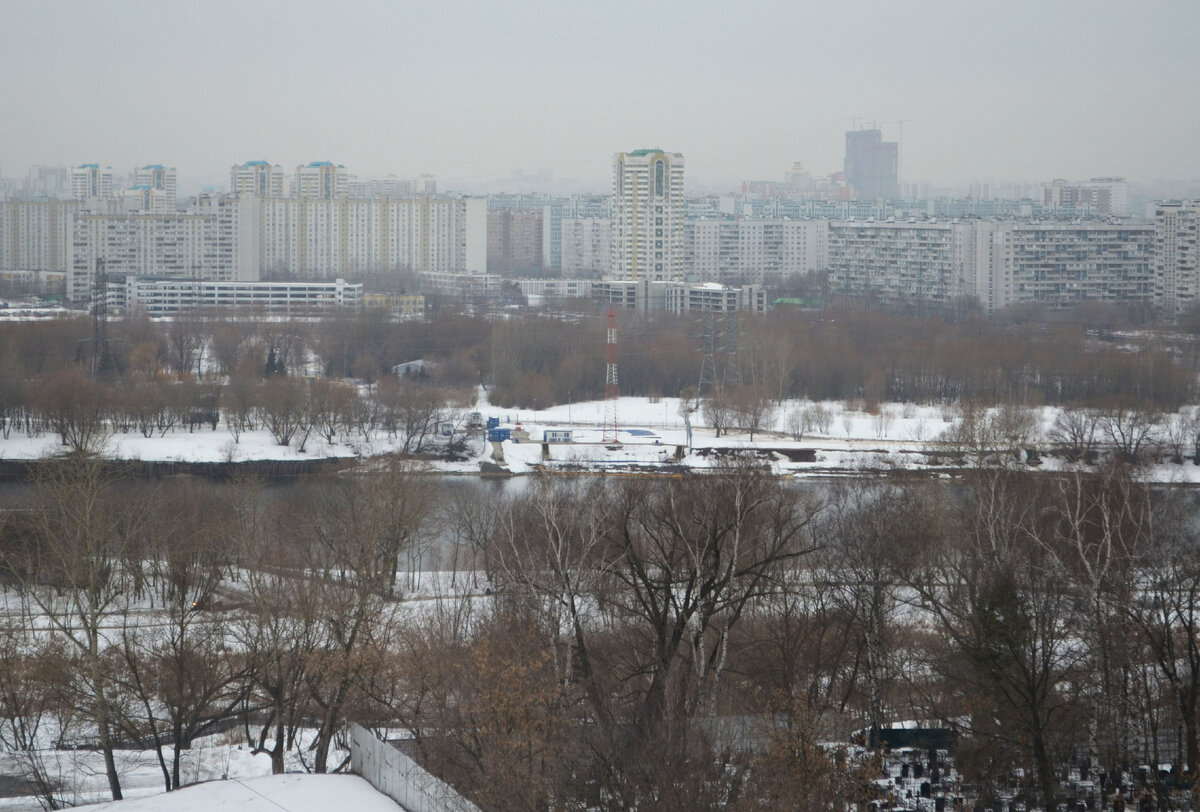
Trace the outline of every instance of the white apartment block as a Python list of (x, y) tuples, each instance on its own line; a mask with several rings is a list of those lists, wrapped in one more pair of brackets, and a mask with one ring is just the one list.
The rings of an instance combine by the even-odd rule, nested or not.
[(1179, 314), (1200, 303), (1200, 201), (1160, 203), (1156, 208), (1154, 226), (1155, 242), (1154, 271), (1154, 304), (1169, 314)]
[(169, 214), (176, 210), (173, 202), (164, 190), (152, 188), (148, 186), (139, 184), (127, 189), (122, 190), (120, 197), (120, 209), (126, 212), (142, 212), (156, 214)]
[(682, 154), (653, 149), (644, 149), (614, 155), (613, 174), (611, 257), (610, 277), (615, 280), (682, 281), (684, 274), (683, 224), (684, 196), (684, 160)]
[(533, 278), (508, 280), (518, 288), (524, 297), (530, 300), (530, 304), (534, 304), (534, 299), (544, 299), (561, 300), (571, 298), (590, 298), (592, 294), (595, 280), (591, 278)]
[(732, 287), (716, 283), (657, 282), (644, 280), (608, 280), (592, 282), (592, 295), (616, 306), (643, 311), (665, 310), (677, 314), (706, 311), (719, 313), (747, 310), (758, 313), (765, 312), (767, 305), (765, 289), (759, 286)]
[(1154, 227), (1149, 224), (1125, 224), (999, 221), (973, 221), (974, 265), (967, 269), (965, 293), (976, 297), (986, 312), (1021, 303), (1038, 303), (1053, 307), (1065, 307), (1086, 301), (1107, 302), (1150, 302), (1154, 287)]
[(153, 213), (169, 213), (175, 210), (177, 195), (177, 179), (175, 167), (166, 167), (160, 164), (148, 164), (134, 170), (134, 189), (145, 189), (158, 191), (162, 194), (158, 197), (163, 201), (163, 211), (157, 211)]
[(876, 297), (882, 303), (913, 301), (948, 303), (959, 297), (975, 298), (988, 313), (1021, 302), (1063, 307), (1086, 301), (1150, 301), (1153, 289), (1154, 230), (1149, 225), (976, 220), (950, 223), (848, 223), (829, 223), (829, 280), (831, 291)]
[(349, 176), (344, 166), (336, 165), (329, 161), (315, 161), (305, 165), (296, 166), (292, 190), (292, 196), (303, 198), (336, 199), (348, 196)]
[(756, 313), (764, 313), (766, 309), (766, 291), (761, 285), (728, 286), (713, 281), (704, 283), (688, 284), (675, 283), (666, 285), (664, 307), (667, 311), (679, 315), (694, 312), (728, 313), (744, 310)]
[(402, 178), (392, 175), (382, 178), (361, 178), (347, 175), (346, 185), (347, 195), (354, 198), (399, 197), (407, 197), (438, 194), (436, 177), (432, 175), (424, 175), (414, 178)]
[(433, 271), (421, 272), (422, 282), (429, 293), (458, 299), (477, 300), (492, 300), (500, 295), (502, 279), (498, 274), (480, 273), (462, 273)]
[[(596, 227), (608, 229), (607, 239), (611, 250), (611, 200), (607, 196), (578, 196), (554, 200), (542, 209), (543, 236), (542, 241), (543, 252), (542, 265), (545, 270), (564, 270), (562, 264), (562, 223), (564, 219), (590, 219), (601, 220), (605, 223)], [(603, 268), (602, 274), (609, 274), (612, 261)]]
[(67, 297), (73, 301), (89, 301), (100, 259), (107, 273), (137, 276), (165, 276), (200, 280), (235, 281), (243, 271), (239, 266), (238, 233), (231, 223), (237, 212), (225, 209), (226, 220), (215, 210), (202, 213), (174, 214), (109, 214), (81, 213), (74, 218), (72, 265), (67, 284)]
[(74, 201), (85, 201), (95, 199), (108, 199), (114, 196), (113, 175), (111, 167), (102, 167), (94, 163), (74, 167), (71, 171), (71, 196)]
[(230, 194), (236, 196), (283, 197), (286, 193), (286, 182), (282, 166), (273, 165), (264, 160), (255, 160), (231, 167), (230, 179)]
[(108, 291), (108, 306), (138, 311), (150, 317), (159, 317), (190, 310), (220, 311), (234, 309), (250, 310), (275, 314), (300, 315), (322, 313), (339, 309), (360, 310), (363, 302), (363, 285), (339, 279), (331, 282), (257, 282), (209, 281), (190, 279), (158, 279), (129, 276), (119, 283), (110, 283)]
[(561, 271), (564, 276), (575, 277), (602, 278), (611, 269), (611, 220), (607, 218), (587, 217), (564, 217), (559, 220), (561, 245), (560, 250)]
[(258, 249), (257, 267), (265, 273), (292, 273), (305, 278), (333, 278), (369, 272), (408, 270), (420, 272), (481, 273), (486, 271), (487, 210), (485, 198), (427, 197), (414, 198), (338, 199), (282, 198), (260, 199), (257, 233)]
[(884, 223), (830, 222), (828, 242), (829, 260), (828, 268), (830, 288), (832, 292), (873, 296), (882, 303), (891, 304), (909, 301), (950, 302), (964, 293), (966, 279), (973, 277), (974, 248), (972, 227), (964, 223)]
[(828, 260), (828, 222), (823, 220), (761, 219), (718, 219), (688, 219), (684, 221), (685, 265), (687, 275), (700, 281), (723, 282), (742, 282), (756, 284), (778, 284), (789, 277), (825, 270)]
[(1042, 186), (1042, 201), (1044, 206), (1053, 211), (1068, 209), (1094, 214), (1124, 217), (1129, 216), (1129, 208), (1127, 184), (1125, 178), (1113, 177), (1097, 177), (1087, 181), (1071, 182), (1058, 179)]
[(0, 202), (0, 270), (13, 270), (64, 273), (72, 268), (72, 245), (75, 219), (82, 206), (78, 201), (47, 200), (33, 201), (12, 200)]

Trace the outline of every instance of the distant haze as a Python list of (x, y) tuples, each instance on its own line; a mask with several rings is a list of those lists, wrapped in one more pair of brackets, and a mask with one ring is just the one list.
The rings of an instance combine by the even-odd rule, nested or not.
[(1025, 180), (1120, 175), (1136, 180), (1200, 177), (1200, 47), (1200, 3), (1190, 0), (1141, 3), (1117, 2), (740, 2), (367, 2), (43, 2), (0, 0), (0, 172), (19, 176), (29, 164), (100, 162), (122, 172), (149, 161), (177, 166), (182, 186), (227, 183), (230, 164), (260, 157), (289, 167), (312, 160), (332, 160), (361, 175), (433, 173), (444, 179), (484, 179), (543, 169), (605, 188), (613, 152), (654, 145), (685, 154), (689, 182), (734, 183), (742, 179), (777, 179), (797, 160), (816, 176), (839, 170), (849, 117), (882, 122), (886, 139), (895, 140), (904, 118), (901, 179), (946, 182), (983, 178)]

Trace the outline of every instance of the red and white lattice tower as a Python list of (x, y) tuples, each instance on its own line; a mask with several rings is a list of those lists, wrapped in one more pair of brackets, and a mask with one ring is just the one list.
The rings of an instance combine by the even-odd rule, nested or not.
[(617, 346), (616, 314), (611, 304), (607, 314), (607, 360), (603, 435), (602, 442), (607, 443), (618, 443), (618, 380), (616, 351)]

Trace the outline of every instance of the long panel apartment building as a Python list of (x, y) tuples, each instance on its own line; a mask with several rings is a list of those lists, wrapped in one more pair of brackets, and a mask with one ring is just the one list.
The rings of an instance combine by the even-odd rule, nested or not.
[(914, 223), (879, 223), (829, 222), (828, 251), (828, 273), (830, 290), (857, 296), (872, 296), (885, 305), (911, 301), (947, 303), (967, 293), (966, 282), (973, 259), (972, 245), (973, 231), (969, 224), (920, 222)]
[(953, 223), (855, 223), (833, 222), (829, 224), (829, 284), (832, 292), (872, 296), (887, 304), (916, 301), (946, 304), (960, 298), (975, 298), (988, 313), (1018, 303), (1038, 303), (1060, 308), (1086, 301), (1151, 301), (1154, 289), (1154, 227), (1149, 224), (1074, 223), (973, 220)]
[(699, 281), (720, 282), (743, 282), (753, 284), (780, 284), (788, 278), (825, 270), (828, 262), (828, 222), (823, 220), (752, 218), (699, 218), (684, 220), (684, 242), (686, 275)]
[(254, 202), (231, 198), (213, 198), (200, 201), (192, 212), (184, 214), (119, 213), (78, 213), (73, 220), (71, 259), (66, 292), (71, 301), (87, 301), (102, 260), (105, 273), (136, 276), (162, 276), (219, 281), (251, 281), (259, 278), (259, 268), (255, 254), (253, 223), (245, 220), (254, 216)]
[(73, 215), (68, 296), (75, 301), (87, 301), (100, 258), (108, 272), (142, 276), (169, 276), (219, 281), (253, 281), (268, 275), (293, 276), (305, 279), (332, 279), (368, 273), (407, 270), (440, 273), (480, 273), (486, 268), (486, 210), (484, 199), (428, 197), (372, 200), (262, 197), (200, 196), (187, 214), (107, 213), (77, 213)]
[(974, 265), (966, 270), (966, 294), (976, 297), (988, 313), (1013, 304), (1034, 303), (1061, 308), (1084, 302), (1151, 302), (1154, 290), (1154, 227), (1150, 224), (973, 221), (975, 254)]

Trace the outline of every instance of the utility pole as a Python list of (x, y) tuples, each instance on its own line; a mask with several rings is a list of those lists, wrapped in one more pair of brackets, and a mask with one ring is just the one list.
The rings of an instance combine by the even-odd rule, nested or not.
[(618, 402), (619, 394), (616, 350), (617, 350), (616, 312), (610, 303), (607, 315), (607, 355), (604, 421), (602, 443), (618, 443)]
[(739, 315), (736, 310), (725, 315), (726, 328), (724, 334), (725, 366), (723, 376), (723, 386), (727, 391), (741, 386), (741, 380), (738, 350), (740, 342), (739, 327)]
[(715, 327), (715, 315), (710, 311), (706, 311), (703, 316), (702, 353), (703, 353), (701, 371), (696, 393), (696, 400), (697, 404), (707, 395), (713, 386), (716, 372), (715, 367), (716, 334)]
[(92, 349), (90, 371), (92, 377), (107, 366), (108, 345), (107, 330), (107, 278), (105, 257), (96, 258), (96, 265), (93, 283), (91, 308), (93, 324)]

